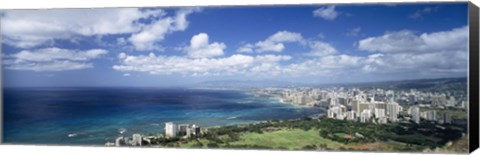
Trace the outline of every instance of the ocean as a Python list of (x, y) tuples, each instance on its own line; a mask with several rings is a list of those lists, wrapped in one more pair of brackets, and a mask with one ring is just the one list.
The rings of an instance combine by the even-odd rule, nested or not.
[(275, 99), (267, 97), (258, 97), (245, 91), (235, 90), (185, 89), (140, 88), (117, 88), (3, 88), (3, 95), (4, 110), (3, 133), (4, 143), (11, 144), (69, 145), (103, 146), (107, 141), (112, 142), (118, 136), (130, 136), (134, 133), (140, 133), (144, 135), (157, 135), (164, 132), (164, 123), (169, 121), (179, 124), (196, 124), (202, 127), (209, 127), (252, 123), (275, 119), (291, 119), (304, 117), (326, 112), (321, 109), (284, 104)]

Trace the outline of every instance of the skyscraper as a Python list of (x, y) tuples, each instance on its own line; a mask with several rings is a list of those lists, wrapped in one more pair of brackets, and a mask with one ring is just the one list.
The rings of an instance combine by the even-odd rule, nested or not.
[(200, 135), (201, 130), (200, 127), (194, 124), (193, 124), (191, 128), (193, 129), (193, 130), (192, 134), (195, 135)]
[(177, 128), (176, 124), (175, 124), (172, 122), (169, 122), (165, 123), (165, 135), (168, 137), (175, 137), (177, 133)]
[(139, 134), (133, 134), (132, 137), (132, 145), (135, 146), (142, 146), (142, 139), (143, 139), (141, 135)]
[(187, 131), (187, 130), (189, 127), (189, 125), (187, 124), (179, 124), (178, 127), (177, 133), (181, 136), (186, 135)]
[(388, 104), (387, 105), (387, 114), (390, 121), (395, 122), (397, 121), (398, 115), (398, 104), (396, 103), (390, 103)]
[(412, 110), (411, 113), (413, 121), (418, 124), (419, 122), (420, 124), (420, 111), (419, 107), (415, 106), (411, 108), (413, 109)]

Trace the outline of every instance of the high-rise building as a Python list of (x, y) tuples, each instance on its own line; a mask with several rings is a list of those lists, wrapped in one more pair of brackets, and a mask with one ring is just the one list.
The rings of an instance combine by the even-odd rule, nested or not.
[(413, 121), (418, 124), (419, 122), (420, 124), (420, 111), (419, 107), (415, 106), (411, 108), (411, 113)]
[(181, 136), (186, 135), (187, 131), (187, 130), (189, 127), (189, 125), (187, 124), (179, 124), (178, 127), (177, 134), (179, 134)]
[(396, 103), (388, 103), (387, 106), (387, 110), (386, 112), (390, 121), (395, 122), (398, 120), (398, 104)]
[(165, 136), (170, 137), (175, 137), (177, 133), (177, 128), (176, 124), (175, 124), (172, 122), (169, 122), (165, 123)]
[(369, 109), (369, 104), (367, 102), (357, 101), (353, 101), (352, 107), (352, 111), (353, 110), (358, 114), (362, 113), (364, 111), (362, 110)]
[(193, 132), (191, 133), (194, 135), (200, 135), (201, 129), (200, 127), (194, 124), (193, 124), (191, 128), (192, 128)]
[(132, 142), (131, 142), (133, 146), (142, 146), (142, 141), (143, 137), (139, 134), (133, 134), (132, 137)]

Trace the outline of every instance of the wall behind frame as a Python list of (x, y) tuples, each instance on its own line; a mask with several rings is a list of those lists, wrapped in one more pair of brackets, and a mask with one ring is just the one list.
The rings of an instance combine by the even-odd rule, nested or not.
[(469, 151), (472, 152), (479, 147), (479, 86), (479, 27), (479, 8), (471, 2), (469, 4), (469, 82), (469, 91), (468, 89), (469, 95), (469, 130), (468, 134), (470, 135), (469, 140)]
[(2, 51), (3, 53), (2, 44), (2, 40), (1, 23), (2, 21), (0, 16), (0, 144), (4, 143), (3, 142), (3, 113), (4, 115), (3, 106), (3, 64), (2, 66), (3, 62)]

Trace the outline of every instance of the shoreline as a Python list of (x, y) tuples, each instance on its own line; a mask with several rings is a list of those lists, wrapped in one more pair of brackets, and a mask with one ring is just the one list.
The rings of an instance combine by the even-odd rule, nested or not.
[[(233, 91), (237, 91), (251, 97), (266, 99), (272, 101), (268, 103), (277, 104), (288, 105), (294, 108), (318, 109), (319, 111), (314, 114), (312, 114), (308, 116), (303, 116), (294, 118), (282, 119), (278, 119), (272, 118), (274, 119), (258, 120), (253, 120), (246, 122), (239, 122), (231, 124), (219, 125), (206, 126), (202, 126), (201, 129), (203, 131), (211, 129), (215, 129), (225, 127), (237, 127), (253, 125), (275, 121), (290, 121), (301, 120), (305, 118), (316, 119), (318, 118), (326, 115), (326, 109), (321, 107), (309, 106), (293, 104), (286, 103), (281, 101), (281, 98), (278, 98), (273, 95), (266, 95), (262, 96), (247, 90), (239, 90), (225, 89), (221, 89), (224, 90)], [(237, 116), (233, 116), (232, 117), (224, 118), (228, 120), (233, 120), (237, 119)], [(160, 135), (164, 136), (165, 135), (164, 131), (159, 133), (155, 133), (152, 135)], [(131, 133), (133, 134), (137, 134), (146, 135), (145, 133)], [(107, 137), (104, 139), (110, 139), (116, 137)], [(121, 134), (123, 136), (129, 136), (131, 135), (127, 135)], [(207, 90), (213, 90), (211, 89), (204, 89)], [(216, 89), (214, 90), (218, 90), (220, 89)], [(197, 123), (193, 123), (191, 124), (195, 124)], [(161, 123), (160, 126), (162, 125)], [(107, 142), (109, 141), (104, 141)]]

